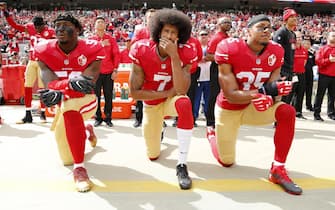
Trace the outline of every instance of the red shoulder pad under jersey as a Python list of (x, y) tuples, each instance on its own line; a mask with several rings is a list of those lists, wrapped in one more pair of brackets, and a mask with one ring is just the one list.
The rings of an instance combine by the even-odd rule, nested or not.
[[(270, 40), (267, 46), (268, 54), (273, 54), (277, 58), (273, 66), (275, 67), (273, 68), (279, 68), (283, 65), (284, 61), (284, 48), (279, 44), (271, 40)], [(268, 64), (272, 63), (271, 62), (271, 58), (274, 58), (270, 56), (268, 60)]]
[(228, 38), (223, 40), (217, 45), (217, 47), (215, 53), (215, 59), (216, 63), (221, 64), (225, 63), (230, 64), (231, 62), (231, 57), (238, 53), (240, 49), (239, 49), (241, 45), (242, 39), (232, 38)]
[(136, 42), (132, 45), (130, 50), (129, 52), (129, 56), (130, 58), (133, 62), (134, 63), (141, 66), (141, 59), (145, 54), (145, 52), (153, 47), (155, 47), (155, 43), (154, 42), (149, 40), (150, 39), (143, 39)]

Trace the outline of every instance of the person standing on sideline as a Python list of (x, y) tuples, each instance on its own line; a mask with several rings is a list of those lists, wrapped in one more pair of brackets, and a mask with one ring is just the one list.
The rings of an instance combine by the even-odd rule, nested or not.
[(216, 142), (211, 142), (212, 152), (220, 164), (225, 167), (231, 167), (235, 162), (236, 142), (240, 125), (252, 125), (256, 126), (270, 124), (276, 120), (277, 124), (274, 135), (274, 143), (275, 147), (274, 158), (269, 174), (269, 181), (279, 185), (287, 192), (291, 194), (298, 195), (302, 194), (302, 189), (293, 182), (289, 177), (285, 167), (285, 163), (294, 137), (295, 127), (295, 109), (290, 105), (280, 101), (280, 96), (287, 95), (292, 89), (292, 81), (280, 81), (280, 71), (283, 61), (284, 50), (280, 45), (270, 40), (272, 28), (270, 20), (267, 16), (262, 14), (252, 17), (248, 22), (248, 36), (247, 40), (229, 38), (222, 41), (218, 44), (215, 55), (215, 59), (219, 66), (219, 82), (221, 89), (217, 99), (215, 111), (216, 123)]
[(210, 61), (206, 61), (205, 58), (207, 51), (207, 46), (209, 38), (208, 36), (208, 32), (204, 30), (203, 30), (199, 32), (199, 40), (201, 44), (202, 50), (203, 58), (199, 63), (200, 73), (197, 81), (198, 85), (196, 89), (194, 104), (193, 115), (196, 121), (199, 115), (199, 111), (202, 97), (203, 97), (204, 103), (204, 113), (206, 117), (206, 115), (208, 108), (208, 102), (210, 91), (210, 67), (211, 63)]
[(193, 47), (187, 44), (191, 34), (192, 26), (189, 17), (180, 11), (173, 9), (164, 9), (156, 11), (149, 24), (151, 39), (140, 40), (132, 45), (129, 55), (133, 61), (133, 68), (131, 72), (129, 81), (131, 94), (134, 99), (143, 100), (144, 105), (143, 110), (143, 135), (146, 142), (147, 156), (152, 161), (156, 160), (160, 157), (161, 137), (161, 132), (165, 116), (178, 116), (177, 133), (177, 137), (179, 145), (179, 155), (176, 169), (179, 185), (181, 189), (190, 189), (192, 185), (192, 181), (188, 174), (187, 165), (186, 163), (193, 129), (193, 122), (192, 105), (190, 100), (186, 95), (190, 85), (190, 71), (192, 63), (196, 58), (196, 53)]
[(76, 189), (80, 192), (86, 192), (90, 190), (92, 185), (84, 165), (85, 145), (86, 137), (94, 148), (96, 144), (96, 137), (93, 131), (93, 126), (89, 125), (85, 126), (84, 121), (91, 118), (96, 111), (97, 103), (96, 97), (94, 93), (94, 86), (99, 74), (101, 61), (104, 57), (105, 52), (101, 44), (95, 40), (85, 40), (77, 39), (82, 30), (80, 22), (70, 14), (64, 14), (57, 17), (54, 22), (57, 39), (39, 44), (35, 49), (41, 71), (41, 77), (47, 89), (40, 92), (40, 96), (43, 102), (47, 106), (60, 105), (53, 122), (52, 127), (54, 131), (59, 153), (64, 165), (70, 165), (74, 163), (73, 173)]
[(302, 119), (308, 119), (303, 116), (302, 111), (303, 101), (305, 90), (305, 65), (307, 61), (308, 57), (308, 52), (302, 44), (303, 38), (302, 39), (302, 34), (299, 30), (295, 32), (296, 36), (296, 45), (295, 49), (294, 60), (293, 71), (295, 76), (297, 76), (298, 80), (299, 81), (294, 81), (293, 85), (292, 94), (293, 95), (291, 103), (294, 107), (296, 111), (296, 117)]
[(313, 88), (314, 78), (313, 68), (316, 64), (315, 63), (315, 54), (316, 50), (313, 47), (312, 48), (310, 36), (309, 38), (305, 37), (303, 41), (303, 45), (308, 52), (308, 57), (307, 61), (305, 65), (305, 77), (306, 81), (305, 92), (306, 97), (305, 99), (306, 109), (312, 112), (314, 111), (314, 109), (312, 103)]
[(205, 58), (206, 61), (211, 61), (210, 72), (210, 93), (208, 101), (208, 108), (206, 116), (206, 127), (207, 125), (206, 135), (208, 139), (215, 138), (215, 121), (214, 110), (217, 96), (220, 90), (218, 79), (218, 66), (214, 59), (215, 50), (219, 42), (229, 37), (228, 33), (232, 26), (232, 22), (230, 17), (223, 17), (218, 19), (217, 23), (218, 31), (211, 38), (208, 43), (207, 52)]
[[(148, 9), (145, 13), (145, 15), (144, 24), (139, 26), (134, 32), (134, 36), (133, 36), (131, 41), (131, 45), (138, 41), (142, 39), (149, 39), (150, 37), (150, 32), (148, 26), (152, 17), (153, 17), (156, 11), (155, 9)], [(137, 100), (136, 103), (135, 117), (135, 121), (133, 125), (136, 128), (141, 126), (142, 125), (143, 113), (143, 103), (141, 100)]]
[[(281, 68), (281, 76), (285, 78), (285, 80), (290, 81), (292, 81), (293, 75), (293, 67), (294, 57), (296, 38), (294, 31), (296, 27), (298, 22), (297, 19), (297, 15), (296, 11), (290, 8), (285, 8), (283, 14), (283, 21), (284, 23), (282, 27), (281, 27), (274, 33), (273, 40), (281, 45), (284, 49), (284, 63), (282, 67)], [(283, 102), (290, 104), (290, 103), (292, 99), (292, 93), (291, 93), (286, 96), (283, 96), (282, 99)]]
[[(94, 126), (96, 127), (100, 125), (104, 121), (108, 127), (113, 127), (112, 118), (112, 105), (113, 95), (114, 81), (117, 76), (117, 71), (120, 61), (120, 54), (118, 46), (116, 41), (114, 37), (110, 34), (106, 32), (106, 23), (104, 17), (98, 16), (95, 21), (95, 35), (89, 38), (91, 39), (99, 41), (103, 47), (105, 51), (105, 59), (102, 60), (100, 69), (100, 73), (97, 81), (96, 82), (95, 95), (96, 93), (98, 103), (96, 112), (95, 117), (95, 121)], [(102, 114), (100, 105), (101, 99), (101, 89), (103, 89), (104, 99), (105, 103), (104, 108), (105, 119), (102, 119)]]
[(329, 107), (330, 105), (334, 106), (335, 92), (335, 31), (330, 31), (327, 36), (327, 44), (323, 46), (317, 51), (316, 56), (316, 63), (318, 67), (319, 72), (319, 76), (316, 97), (315, 95), (314, 112), (314, 119), (318, 121), (324, 121), (320, 114), (321, 112), (322, 102), (327, 89), (329, 95), (328, 98), (328, 107), (327, 114), (330, 119), (335, 120), (335, 113), (330, 111), (333, 110), (334, 112), (334, 107)]
[[(8, 24), (15, 29), (21, 32), (25, 32), (29, 34), (30, 42), (29, 57), (29, 61), (26, 67), (25, 73), (24, 92), (24, 100), (26, 112), (25, 117), (16, 122), (17, 124), (32, 123), (33, 121), (31, 110), (32, 110), (32, 94), (33, 96), (32, 90), (34, 85), (37, 80), (38, 84), (39, 89), (44, 87), (40, 77), (40, 70), (37, 63), (36, 58), (34, 54), (34, 46), (39, 43), (47, 39), (51, 39), (55, 38), (55, 33), (54, 29), (48, 27), (45, 22), (43, 18), (39, 16), (35, 16), (32, 20), (32, 22), (24, 25), (21, 25), (15, 22), (13, 18), (9, 13), (7, 9), (5, 4), (1, 3), (0, 8), (2, 10)], [(45, 108), (44, 103), (41, 103), (41, 108), (40, 119), (42, 123), (46, 123)]]

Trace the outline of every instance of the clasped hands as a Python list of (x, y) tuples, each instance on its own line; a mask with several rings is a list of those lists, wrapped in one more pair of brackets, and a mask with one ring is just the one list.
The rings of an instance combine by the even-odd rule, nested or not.
[(275, 82), (266, 83), (260, 88), (258, 89), (258, 93), (252, 96), (254, 97), (251, 101), (257, 111), (263, 111), (267, 110), (270, 106), (272, 106), (274, 102), (273, 97), (278, 96), (283, 96), (287, 95), (291, 92), (293, 83), (292, 81), (273, 81)]

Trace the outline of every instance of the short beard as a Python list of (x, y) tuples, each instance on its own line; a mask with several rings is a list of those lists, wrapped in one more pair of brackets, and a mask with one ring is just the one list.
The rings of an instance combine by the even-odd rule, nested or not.
[(59, 41), (60, 44), (64, 45), (69, 43), (69, 41), (65, 40), (67, 41)]
[(259, 42), (259, 44), (264, 46), (265, 48), (267, 46), (269, 42)]

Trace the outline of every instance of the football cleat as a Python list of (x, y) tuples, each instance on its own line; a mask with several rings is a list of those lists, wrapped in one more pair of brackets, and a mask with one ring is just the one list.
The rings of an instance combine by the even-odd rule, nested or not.
[(97, 142), (97, 138), (94, 132), (93, 126), (91, 124), (87, 124), (89, 125), (86, 125), (85, 129), (86, 127), (86, 129), (89, 133), (88, 139), (90, 143), (93, 148), (96, 146)]
[(192, 181), (188, 174), (187, 166), (184, 164), (179, 164), (176, 166), (176, 170), (177, 174), (176, 174), (178, 178), (178, 182), (181, 189), (186, 190), (186, 189), (190, 189), (192, 185)]
[(212, 139), (215, 138), (215, 129), (212, 127), (207, 127), (206, 134), (207, 139), (211, 142)]
[(16, 122), (16, 124), (19, 124), (32, 123), (33, 120), (32, 117), (31, 111), (26, 111), (26, 114), (24, 118)]
[(77, 191), (80, 192), (89, 192), (92, 187), (92, 183), (89, 178), (87, 174), (87, 173), (86, 169), (82, 167), (78, 167), (73, 170), (73, 174), (76, 187)]
[(274, 166), (273, 163), (269, 174), (269, 181), (271, 181), (271, 182), (279, 185), (287, 192), (294, 195), (301, 195), (303, 190), (290, 179), (286, 170), (284, 166)]

